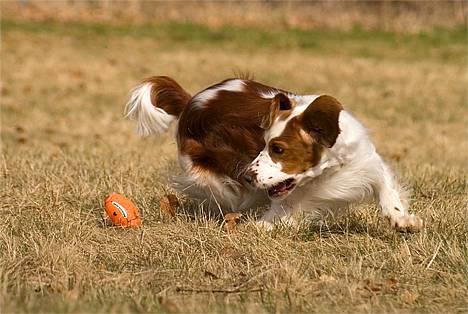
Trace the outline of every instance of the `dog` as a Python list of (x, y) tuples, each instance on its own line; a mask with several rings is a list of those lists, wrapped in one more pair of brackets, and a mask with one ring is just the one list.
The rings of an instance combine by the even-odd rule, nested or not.
[(250, 79), (236, 78), (228, 79), (207, 88), (192, 96), (169, 76), (154, 76), (145, 80), (131, 91), (131, 95), (126, 107), (126, 116), (136, 121), (136, 132), (143, 136), (158, 135), (167, 131), (172, 123), (177, 122), (176, 136), (178, 149), (178, 158), (183, 174), (174, 180), (176, 187), (195, 198), (212, 200), (223, 211), (231, 211), (264, 205), (268, 206), (268, 210), (256, 223), (270, 230), (277, 221), (296, 226), (300, 215), (321, 219), (331, 214), (338, 214), (352, 205), (372, 198), (379, 205), (382, 215), (388, 219), (392, 227), (399, 231), (416, 232), (422, 228), (424, 221), (409, 212), (404, 190), (398, 184), (392, 171), (377, 152), (364, 127), (333, 97), (326, 95), (300, 95), (265, 85)]

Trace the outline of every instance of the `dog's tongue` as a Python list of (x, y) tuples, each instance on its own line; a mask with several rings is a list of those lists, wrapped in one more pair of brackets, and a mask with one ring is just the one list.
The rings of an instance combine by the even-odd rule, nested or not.
[(282, 182), (278, 184), (273, 187), (272, 189), (274, 193), (281, 192), (285, 190), (286, 190), (287, 186), (285, 182)]

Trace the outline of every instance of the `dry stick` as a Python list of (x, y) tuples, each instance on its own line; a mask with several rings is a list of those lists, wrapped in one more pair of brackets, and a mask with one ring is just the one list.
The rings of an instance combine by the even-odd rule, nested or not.
[(182, 287), (176, 287), (176, 291), (179, 292), (185, 292), (206, 293), (232, 293), (255, 292), (259, 292), (263, 291), (263, 288), (247, 289), (243, 290), (239, 288), (233, 289), (201, 289), (186, 287), (188, 288)]
[(210, 192), (213, 197), (216, 204), (218, 208), (220, 213), (224, 220), (224, 214), (219, 203), (216, 198), (216, 197), (213, 192), (210, 186), (209, 185)]
[(230, 293), (255, 292), (259, 292), (263, 291), (263, 287), (250, 289), (246, 289), (242, 290), (242, 288), (246, 286), (248, 283), (257, 278), (267, 273), (272, 271), (272, 269), (271, 269), (264, 271), (256, 275), (239, 285), (237, 288), (233, 289), (202, 289), (187, 287), (176, 287), (176, 291), (179, 292), (186, 292), (207, 293)]
[(426, 267), (425, 269), (427, 270), (432, 264), (436, 257), (442, 245), (442, 241), (441, 240), (435, 251), (430, 261)]

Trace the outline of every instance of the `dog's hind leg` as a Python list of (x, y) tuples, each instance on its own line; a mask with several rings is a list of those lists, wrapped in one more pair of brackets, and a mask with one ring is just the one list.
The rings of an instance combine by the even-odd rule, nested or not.
[(194, 164), (189, 156), (179, 154), (179, 162), (184, 174), (172, 179), (172, 187), (185, 194), (202, 202), (207, 203), (209, 207), (223, 213), (227, 212), (238, 211), (240, 205), (245, 200), (243, 187), (236, 181), (226, 176), (221, 176), (214, 173), (209, 170), (200, 168)]

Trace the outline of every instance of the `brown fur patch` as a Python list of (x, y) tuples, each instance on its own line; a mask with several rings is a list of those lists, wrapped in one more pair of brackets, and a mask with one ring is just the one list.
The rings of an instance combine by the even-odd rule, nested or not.
[(179, 116), (185, 107), (189, 102), (192, 96), (184, 90), (176, 81), (169, 77), (165, 76), (154, 76), (145, 80), (144, 82), (148, 82), (153, 84), (151, 92), (151, 102), (157, 106), (157, 107), (162, 109), (170, 115)]
[(270, 140), (269, 145), (269, 154), (273, 161), (281, 163), (283, 172), (290, 174), (302, 173), (318, 164), (321, 158), (324, 147), (329, 148), (333, 146), (340, 131), (338, 123), (339, 113), (343, 109), (341, 104), (334, 98), (330, 96), (320, 96), (312, 102), (302, 114), (291, 119), (287, 124), (282, 134), (279, 136)]
[(294, 103), (283, 93), (278, 93), (271, 102), (270, 107), (269, 114), (267, 114), (261, 124), (261, 128), (269, 129), (279, 115), (281, 119), (282, 118), (286, 118), (291, 112), (294, 107)]
[[(322, 155), (323, 147), (314, 140), (308, 133), (304, 132), (303, 125), (298, 117), (293, 117), (287, 124), (282, 134), (278, 137), (272, 139), (269, 143), (269, 155), (274, 162), (278, 162), (282, 164), (282, 171), (289, 174), (293, 174), (302, 173), (318, 164)], [(276, 148), (275, 146), (279, 147), (284, 151), (281, 153), (275, 152)]]
[[(261, 97), (260, 94), (279, 90), (251, 81), (245, 81), (245, 91), (239, 92), (222, 90), (218, 91), (216, 97), (205, 102), (201, 108), (191, 102), (181, 114), (178, 129), (178, 142), (182, 154), (190, 156), (195, 167), (206, 169), (220, 175), (225, 175), (244, 184), (241, 178), (245, 170), (265, 146), (264, 137), (264, 131), (261, 127), (262, 122), (269, 113), (272, 100)], [(225, 81), (209, 88), (219, 87)]]
[(333, 146), (340, 132), (339, 125), (339, 117), (340, 111), (344, 109), (341, 104), (333, 97), (326, 95), (322, 95), (315, 99), (302, 114), (300, 118), (301, 123), (304, 125), (304, 129), (319, 143), (329, 148)]

